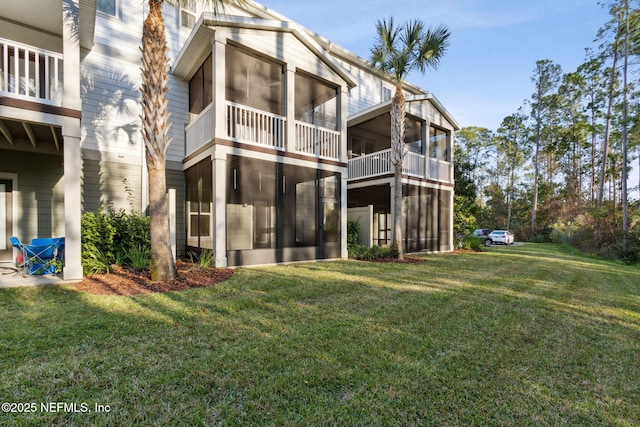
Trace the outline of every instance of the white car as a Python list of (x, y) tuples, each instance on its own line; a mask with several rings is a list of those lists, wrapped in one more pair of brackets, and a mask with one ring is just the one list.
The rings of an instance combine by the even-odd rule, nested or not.
[(488, 238), (492, 244), (496, 244), (500, 243), (506, 245), (510, 245), (514, 243), (514, 235), (508, 231), (504, 230), (494, 230), (489, 234)]

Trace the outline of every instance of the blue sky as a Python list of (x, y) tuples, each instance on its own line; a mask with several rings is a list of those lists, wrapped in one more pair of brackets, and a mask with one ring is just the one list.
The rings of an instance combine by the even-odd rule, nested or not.
[(598, 30), (608, 19), (607, 11), (596, 0), (317, 0), (257, 0), (266, 6), (363, 57), (368, 59), (370, 48), (375, 40), (375, 21), (392, 16), (399, 23), (418, 17), (427, 25), (446, 24), (452, 33), (450, 46), (437, 71), (410, 75), (409, 81), (433, 93), (463, 126), (480, 126), (496, 130), (504, 117), (515, 112), (532, 93), (531, 76), (537, 60), (549, 59), (562, 66), (564, 72), (574, 71), (585, 59), (585, 48), (596, 47), (593, 42)]

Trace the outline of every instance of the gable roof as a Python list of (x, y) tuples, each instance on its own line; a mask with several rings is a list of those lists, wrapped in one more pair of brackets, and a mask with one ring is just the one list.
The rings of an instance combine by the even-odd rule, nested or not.
[[(406, 104), (428, 102), (432, 105), (445, 120), (450, 123), (454, 130), (460, 130), (460, 125), (450, 113), (434, 95), (430, 93), (427, 93), (422, 95), (408, 96), (405, 100)], [(388, 100), (371, 107), (358, 113), (348, 117), (348, 125), (353, 126), (362, 123), (385, 113), (391, 109), (391, 100)]]
[(190, 73), (199, 63), (211, 44), (211, 40), (215, 32), (215, 27), (225, 27), (290, 33), (312, 52), (351, 87), (355, 87), (357, 83), (353, 76), (309, 35), (299, 24), (288, 21), (281, 21), (258, 18), (204, 13), (199, 19), (171, 67), (173, 74), (183, 78), (188, 78)]

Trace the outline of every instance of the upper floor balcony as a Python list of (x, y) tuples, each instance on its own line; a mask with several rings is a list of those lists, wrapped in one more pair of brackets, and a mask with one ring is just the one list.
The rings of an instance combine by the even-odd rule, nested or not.
[[(450, 162), (445, 161), (412, 152), (406, 152), (403, 161), (403, 174), (411, 177), (420, 178), (446, 183), (452, 183)], [(354, 180), (377, 177), (394, 173), (393, 165), (391, 159), (391, 148), (349, 159), (348, 170), (348, 180)]]
[(237, 142), (242, 149), (258, 148), (267, 154), (266, 148), (276, 154), (303, 156), (346, 166), (346, 119), (348, 87), (355, 86), (355, 81), (342, 66), (318, 46), (306, 33), (290, 23), (253, 18), (227, 16), (221, 17), (204, 14), (194, 29), (172, 68), (174, 75), (184, 78), (189, 84), (189, 120), (185, 127), (185, 156), (189, 156), (207, 144)]
[[(407, 115), (405, 122), (405, 138), (402, 174), (411, 177), (449, 184), (453, 183), (453, 173), (451, 160), (452, 136), (451, 132), (433, 125), (422, 119)], [(349, 181), (373, 178), (393, 174), (394, 170), (392, 160), (390, 115), (388, 111), (381, 111), (380, 113), (349, 127), (348, 136), (348, 177)]]
[[(297, 120), (294, 121), (294, 140), (291, 144), (287, 144), (287, 117), (228, 101), (225, 101), (225, 137), (232, 141), (240, 142), (256, 146), (266, 147), (281, 151), (289, 151), (332, 160), (340, 160), (341, 152), (341, 133), (331, 129)], [(186, 152), (191, 153), (214, 138), (214, 103), (207, 107), (186, 126)]]
[(0, 38), (0, 95), (38, 102), (58, 106), (62, 106), (63, 72), (63, 54), (49, 51), (2, 38)]

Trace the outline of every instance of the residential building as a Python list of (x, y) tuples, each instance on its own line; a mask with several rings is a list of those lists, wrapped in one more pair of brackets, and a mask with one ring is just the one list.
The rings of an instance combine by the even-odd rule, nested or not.
[[(389, 241), (391, 183), (389, 166), (382, 161), (389, 149), (389, 100), (393, 85), (372, 70), (363, 59), (259, 4), (249, 0), (241, 9), (228, 7), (221, 15), (204, 11), (194, 2), (184, 7), (165, 6), (164, 14), (171, 61), (169, 101), (172, 141), (167, 156), (167, 182), (171, 198), (171, 224), (177, 256), (191, 250), (212, 249), (218, 266), (233, 266), (346, 257), (346, 222), (349, 207), (370, 207), (371, 214), (366, 220), (376, 236), (370, 242), (384, 244)], [(140, 38), (145, 9), (141, 2), (118, 0), (25, 0), (5, 5), (0, 16), (0, 262), (16, 257), (7, 239), (12, 234), (27, 242), (36, 237), (66, 237), (64, 279), (81, 278), (80, 213), (106, 209), (146, 210), (148, 181), (140, 126)], [(452, 142), (457, 123), (432, 94), (408, 84), (407, 146), (404, 182), (407, 250), (452, 250)]]

